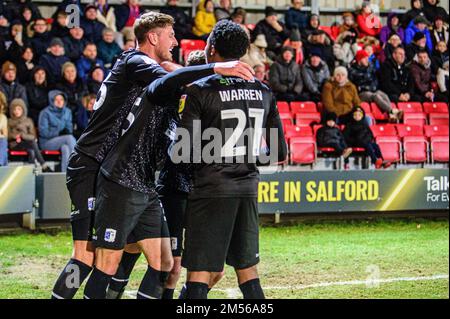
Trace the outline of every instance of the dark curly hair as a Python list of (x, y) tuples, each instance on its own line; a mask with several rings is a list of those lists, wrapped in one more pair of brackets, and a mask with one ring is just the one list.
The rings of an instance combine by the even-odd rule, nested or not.
[(227, 20), (223, 20), (218, 22), (211, 33), (210, 38), (210, 44), (214, 46), (215, 50), (225, 59), (238, 59), (245, 55), (249, 47), (250, 43), (249, 37), (242, 27), (235, 23), (231, 21)]

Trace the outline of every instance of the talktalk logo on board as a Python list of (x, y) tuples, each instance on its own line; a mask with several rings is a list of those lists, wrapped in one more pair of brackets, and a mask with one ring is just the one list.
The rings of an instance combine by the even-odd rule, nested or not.
[(448, 176), (440, 176), (438, 179), (434, 176), (427, 176), (423, 178), (426, 183), (427, 193), (427, 202), (449, 202), (449, 192), (448, 194), (449, 187), (449, 183)]

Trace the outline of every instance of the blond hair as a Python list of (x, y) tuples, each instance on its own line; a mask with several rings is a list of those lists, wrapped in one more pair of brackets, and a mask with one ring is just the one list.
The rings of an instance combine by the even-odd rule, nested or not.
[(134, 25), (134, 33), (137, 40), (140, 45), (145, 42), (147, 34), (151, 31), (157, 28), (164, 28), (168, 26), (173, 26), (175, 22), (171, 16), (162, 13), (156, 12), (150, 11), (152, 12), (145, 13), (138, 19), (136, 21)]

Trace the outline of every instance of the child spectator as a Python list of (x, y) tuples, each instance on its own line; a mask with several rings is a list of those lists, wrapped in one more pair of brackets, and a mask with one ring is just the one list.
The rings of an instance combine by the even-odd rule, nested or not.
[(400, 38), (402, 42), (403, 42), (405, 34), (403, 33), (405, 32), (402, 26), (401, 26), (399, 17), (397, 13), (393, 12), (389, 13), (386, 26), (382, 27), (380, 34), (380, 40), (382, 44), (385, 44), (388, 40), (390, 35), (393, 34), (397, 34)]
[(62, 78), (61, 82), (56, 85), (56, 89), (63, 92), (65, 96), (66, 108), (72, 111), (72, 117), (74, 121), (76, 118), (76, 113), (82, 103), (82, 98), (87, 92), (86, 85), (85, 87), (84, 81), (77, 77), (77, 70), (74, 64), (70, 62), (66, 62), (62, 67)]
[(87, 80), (89, 72), (94, 66), (99, 65), (104, 68), (103, 61), (97, 58), (97, 46), (93, 43), (87, 43), (84, 49), (82, 57), (77, 61), (76, 66), (78, 74), (78, 77), (84, 81), (88, 81)]
[(324, 83), (330, 78), (330, 72), (327, 64), (322, 60), (321, 56), (321, 52), (317, 50), (313, 50), (304, 64), (302, 68), (302, 76), (305, 88), (304, 94), (306, 94), (308, 100), (316, 102), (316, 103), (321, 101), (321, 94)]
[(348, 147), (342, 132), (336, 123), (337, 119), (337, 115), (332, 112), (328, 113), (324, 116), (324, 124), (317, 132), (317, 143), (318, 147), (330, 147), (335, 149), (335, 153), (338, 157), (342, 156), (347, 164), (348, 157), (352, 154), (352, 148)]
[(51, 37), (46, 20), (42, 18), (37, 18), (32, 25), (33, 31), (33, 35), (30, 41), (37, 60), (44, 54), (46, 53), (51, 41)]
[(39, 65), (43, 67), (47, 70), (47, 78), (49, 85), (54, 85), (61, 80), (61, 68), (63, 64), (70, 60), (65, 56), (64, 45), (61, 39), (55, 38), (51, 41), (49, 49), (47, 54), (42, 55), (39, 61)]
[(67, 169), (68, 159), (74, 148), (76, 141), (73, 135), (72, 113), (66, 106), (66, 97), (64, 93), (57, 90), (49, 91), (49, 105), (40, 113), (39, 120), (39, 135), (40, 145), (43, 149), (52, 150), (61, 150), (61, 169), (64, 173)]
[(18, 82), (24, 85), (28, 82), (31, 81), (31, 75), (34, 68), (35, 67), (34, 54), (31, 46), (24, 46), (24, 47), (17, 62), (18, 76)]
[(362, 7), (360, 12), (356, 19), (360, 32), (359, 37), (362, 38), (369, 36), (372, 37), (377, 37), (381, 31), (381, 22), (379, 17), (375, 15), (371, 7), (370, 1), (363, 1)]
[(270, 69), (269, 78), (270, 85), (278, 100), (281, 101), (302, 101), (306, 98), (302, 95), (303, 91), (303, 82), (299, 65), (295, 62), (293, 49), (289, 47), (282, 47), (281, 54), (272, 65)]
[(84, 36), (89, 42), (97, 43), (101, 40), (102, 36), (102, 32), (105, 27), (105, 25), (97, 20), (97, 8), (94, 4), (90, 4), (85, 7), (84, 11), (84, 15), (81, 20), (81, 26), (84, 30)]
[(29, 115), (36, 125), (38, 122), (39, 113), (48, 105), (48, 92), (49, 90), (47, 81), (46, 70), (38, 65), (33, 71), (31, 78), (33, 80), (26, 84), (26, 89), (29, 105)]
[(212, 0), (203, 0), (199, 3), (198, 7), (198, 11), (196, 14), (192, 31), (194, 35), (198, 37), (206, 40), (216, 23), (217, 22), (214, 13), (214, 4)]
[(6, 106), (7, 104), (5, 95), (1, 92), (0, 93), (0, 166), (6, 166), (8, 163), (8, 123), (6, 115), (5, 116), (6, 110)]
[(302, 8), (304, 4), (304, 0), (291, 0), (291, 6), (287, 11), (285, 15), (285, 20), (286, 26), (289, 30), (293, 29), (294, 25), (295, 25), (301, 30), (307, 28), (308, 24), (308, 15), (307, 13), (302, 11)]
[(448, 27), (444, 25), (444, 21), (442, 17), (443, 16), (436, 16), (433, 26), (432, 30), (431, 30), (433, 45), (436, 46), (438, 42), (442, 42), (446, 43), (448, 46), (449, 38), (449, 32)]
[(219, 3), (219, 7), (215, 8), (214, 12), (216, 20), (217, 21), (219, 21), (225, 19), (230, 19), (232, 6), (231, 0), (220, 0)]
[(360, 107), (356, 107), (350, 113), (351, 117), (345, 128), (343, 133), (347, 144), (350, 147), (361, 147), (365, 148), (367, 154), (370, 158), (373, 165), (378, 169), (383, 168), (387, 168), (391, 166), (391, 162), (384, 161), (379, 145), (375, 141), (374, 136), (370, 128), (365, 120), (365, 114), (364, 110)]
[(27, 104), (28, 102), (26, 92), (26, 90), (24, 86), (17, 82), (17, 69), (15, 65), (10, 61), (6, 61), (2, 66), (1, 72), (2, 76), (0, 83), (0, 90), (5, 96), (7, 100), (8, 105), (13, 99), (18, 98), (22, 98)]
[(437, 77), (437, 81), (439, 89), (438, 95), (439, 95), (440, 100), (444, 101), (444, 102), (448, 103), (449, 82), (449, 61), (447, 60), (443, 65), (443, 67), (438, 70)]
[(80, 27), (74, 27), (69, 30), (69, 35), (63, 39), (65, 51), (65, 55), (74, 63), (82, 56), (83, 51), (85, 47), (88, 42), (84, 37), (84, 30)]
[(100, 89), (101, 86), (104, 79), (104, 73), (103, 69), (99, 66), (96, 66), (90, 71), (87, 86), (89, 93), (96, 95)]
[(425, 13), (423, 11), (423, 4), (422, 0), (411, 0), (411, 9), (406, 12), (407, 13), (403, 15), (402, 22), (402, 26), (405, 30), (409, 25), (416, 17), (420, 15), (420, 16), (425, 17)]
[(8, 122), (8, 126), (9, 146), (11, 150), (18, 151), (27, 151), (29, 163), (35, 164), (36, 159), (41, 166), (44, 172), (48, 172), (52, 171), (45, 162), (37, 143), (37, 137), (35, 127), (32, 119), (27, 117), (27, 108), (23, 100), (19, 99), (14, 99), (10, 105), (10, 114), (11, 116)]
[(119, 46), (114, 40), (114, 34), (113, 29), (105, 28), (102, 33), (102, 40), (98, 44), (98, 56), (104, 63), (105, 68), (110, 69), (114, 60), (118, 57), (117, 56), (121, 54), (122, 50)]
[(405, 31), (405, 41), (404, 39), (405, 44), (409, 44), (414, 41), (416, 33), (422, 33), (426, 38), (426, 45), (427, 49), (430, 53), (433, 48), (433, 45), (430, 33), (428, 29), (428, 25), (429, 23), (425, 18), (421, 16), (417, 16)]

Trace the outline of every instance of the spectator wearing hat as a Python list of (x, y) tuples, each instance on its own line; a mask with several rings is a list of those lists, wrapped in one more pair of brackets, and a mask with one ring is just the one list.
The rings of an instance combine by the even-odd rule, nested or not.
[(440, 0), (424, 0), (424, 6), (423, 10), (428, 21), (435, 21), (436, 17), (441, 16), (448, 24), (449, 18), (448, 12), (443, 8), (444, 7), (439, 6)]
[(35, 124), (37, 124), (40, 111), (45, 108), (48, 104), (48, 96), (49, 88), (47, 80), (47, 74), (46, 69), (40, 66), (36, 66), (33, 70), (31, 77), (31, 81), (26, 84), (26, 91), (28, 99), (29, 107), (29, 116), (31, 117)]
[(42, 18), (37, 18), (32, 25), (33, 30), (33, 34), (30, 40), (32, 47), (37, 59), (39, 59), (42, 55), (46, 53), (51, 41), (51, 35), (48, 30), (48, 26), (46, 20)]
[(104, 62), (104, 66), (108, 69), (112, 68), (112, 64), (118, 56), (122, 53), (122, 49), (119, 46), (114, 40), (114, 31), (108, 28), (105, 28), (102, 33), (102, 40), (98, 44), (98, 56), (100, 60)]
[(2, 76), (0, 83), (0, 90), (5, 96), (7, 100), (7, 106), (14, 98), (19, 98), (25, 101), (25, 103), (28, 103), (25, 87), (19, 83), (18, 84), (17, 77), (17, 69), (15, 65), (10, 61), (6, 61), (2, 66), (1, 72)]
[(55, 38), (51, 41), (48, 53), (42, 55), (39, 61), (39, 65), (43, 67), (47, 70), (47, 78), (49, 85), (53, 85), (57, 83), (61, 80), (61, 68), (63, 64), (70, 60), (65, 56), (64, 45), (60, 38)]
[[(70, 62), (66, 62), (62, 67), (62, 80), (56, 85), (56, 89), (60, 91), (64, 92), (65, 96), (66, 107), (72, 111), (73, 119), (76, 120), (76, 113), (78, 109), (82, 102), (82, 97), (87, 93), (87, 89), (85, 83), (81, 78), (77, 77), (77, 69), (74, 64)], [(86, 76), (86, 82), (87, 80), (87, 74)]]
[(327, 35), (325, 31), (321, 30), (316, 30), (309, 36), (307, 41), (303, 43), (306, 56), (309, 56), (311, 51), (320, 51), (321, 56), (323, 61), (326, 62), (332, 73), (335, 67), (336, 58), (333, 51), (333, 44), (331, 39)]
[(264, 34), (261, 34), (256, 37), (255, 41), (251, 44), (247, 54), (241, 58), (242, 61), (248, 64), (253, 67), (256, 65), (261, 65), (268, 66), (272, 65), (273, 61), (268, 57), (266, 52), (267, 44)]
[(442, 41), (446, 43), (448, 47), (449, 39), (449, 32), (448, 27), (444, 25), (444, 21), (442, 16), (436, 16), (435, 21), (434, 19), (433, 27), (431, 31), (433, 44), (436, 47), (437, 43)]
[(363, 1), (361, 10), (356, 19), (358, 25), (359, 31), (359, 38), (363, 38), (367, 36), (373, 37), (377, 37), (381, 31), (382, 26), (381, 23), (380, 18), (376, 15), (374, 13), (371, 6), (370, 1)]
[(413, 82), (413, 101), (426, 102), (433, 102), (439, 100), (434, 91), (431, 84), (432, 79), (431, 62), (428, 52), (425, 50), (421, 50), (416, 56), (413, 61), (411, 65), (411, 75)]
[(219, 6), (213, 10), (215, 15), (216, 21), (219, 21), (225, 19), (230, 19), (231, 16), (232, 2), (231, 0), (220, 0), (219, 2)]
[(36, 160), (40, 164), (44, 172), (51, 172), (51, 170), (46, 163), (42, 155), (37, 142), (37, 136), (35, 126), (32, 119), (27, 116), (27, 108), (24, 101), (20, 99), (14, 99), (10, 104), (10, 118), (8, 122), (8, 137), (10, 149), (16, 151), (27, 151), (28, 155), (29, 164), (35, 164)]
[(449, 61), (447, 60), (443, 65), (441, 69), (440, 67), (437, 73), (437, 81), (439, 89), (438, 95), (441, 100), (446, 102), (447, 104), (449, 100), (448, 96), (449, 92)]
[(307, 95), (308, 100), (316, 102), (316, 103), (321, 101), (321, 94), (324, 83), (330, 78), (330, 72), (327, 64), (322, 60), (321, 56), (321, 52), (318, 50), (313, 50), (310, 54), (308, 59), (305, 62), (302, 67), (302, 77), (304, 85), (304, 94), (308, 94)]
[(294, 26), (296, 26), (301, 30), (305, 29), (308, 25), (308, 17), (307, 13), (302, 11), (302, 9), (304, 4), (304, 0), (291, 0), (291, 5), (290, 7), (285, 14), (285, 19), (286, 27), (290, 30), (292, 30)]
[(421, 0), (411, 0), (411, 9), (409, 10), (403, 15), (402, 20), (402, 25), (403, 29), (406, 29), (414, 19), (418, 16), (426, 17), (425, 16), (425, 14), (423, 10), (423, 1)]
[(93, 69), (89, 72), (89, 76), (87, 84), (87, 88), (89, 93), (92, 94), (97, 94), (100, 89), (100, 88), (105, 77), (104, 70), (98, 65), (97, 65), (93, 67)]
[(63, 39), (64, 46), (65, 50), (65, 54), (72, 62), (76, 62), (82, 55), (83, 51), (85, 47), (88, 42), (84, 37), (84, 30), (80, 27), (74, 27), (70, 28), (69, 35), (64, 38)]
[(399, 46), (393, 50), (392, 57), (391, 59), (387, 59), (381, 66), (379, 75), (380, 83), (380, 89), (387, 94), (392, 102), (406, 102), (413, 101), (413, 82), (411, 77), (410, 70), (406, 63), (406, 54), (403, 47)]
[(89, 72), (94, 66), (98, 65), (104, 68), (104, 62), (97, 57), (97, 46), (93, 43), (87, 43), (83, 51), (83, 55), (76, 63), (77, 71), (78, 73), (78, 77), (84, 81), (87, 81), (87, 79)]
[(398, 121), (400, 114), (397, 109), (393, 109), (391, 106), (391, 102), (387, 94), (378, 89), (378, 80), (376, 74), (376, 70), (373, 64), (369, 60), (369, 54), (364, 50), (359, 50), (356, 55), (355, 61), (351, 66), (349, 73), (349, 79), (356, 85), (361, 101), (369, 103), (375, 102), (383, 112), (389, 114), (390, 118)]
[(73, 135), (72, 113), (66, 106), (67, 97), (63, 92), (56, 90), (49, 91), (49, 105), (41, 111), (39, 118), (39, 140), (41, 148), (48, 150), (59, 150), (61, 153), (61, 169), (64, 173), (67, 169), (69, 156), (73, 152), (76, 141)]
[(246, 32), (249, 37), (250, 37), (250, 31), (247, 27), (245, 23), (246, 21), (246, 16), (247, 14), (246, 10), (241, 7), (238, 7), (234, 9), (230, 17), (230, 20), (235, 23), (240, 25)]
[(102, 36), (102, 32), (105, 27), (104, 24), (97, 20), (97, 6), (90, 4), (85, 7), (84, 11), (84, 15), (81, 19), (81, 27), (84, 31), (84, 38), (91, 42), (97, 43), (101, 40)]
[(433, 45), (430, 33), (428, 29), (428, 25), (429, 23), (425, 18), (421, 16), (417, 16), (405, 31), (405, 41), (404, 41), (407, 45), (414, 41), (414, 38), (417, 32), (418, 34), (419, 32), (424, 34), (426, 38), (426, 42), (427, 50), (431, 53), (432, 48), (433, 50)]
[(403, 42), (405, 35), (405, 31), (401, 25), (400, 20), (400, 19), (397, 13), (394, 12), (388, 13), (387, 24), (381, 28), (380, 35), (380, 42), (383, 44), (387, 43), (388, 39), (391, 34), (397, 34), (400, 38), (402, 42)]
[(443, 67), (444, 63), (449, 60), (449, 54), (447, 44), (443, 41), (441, 41), (436, 44), (435, 49), (431, 58), (432, 64), (431, 62), (432, 73), (433, 75), (437, 74), (438, 69)]
[(331, 112), (335, 113), (338, 117), (339, 124), (346, 124), (349, 120), (349, 116), (353, 108), (360, 105), (361, 103), (356, 86), (348, 80), (348, 72), (345, 67), (339, 66), (334, 71), (333, 78), (325, 83), (322, 92), (322, 102), (326, 112), (330, 113)]
[(61, 39), (69, 35), (69, 30), (70, 30), (67, 26), (68, 16), (65, 10), (62, 10), (57, 12), (56, 17), (53, 22), (52, 25), (50, 32), (52, 38), (56, 37)]
[(16, 61), (18, 74), (18, 82), (24, 85), (28, 82), (32, 80), (31, 79), (32, 72), (35, 66), (34, 54), (31, 46), (27, 45), (29, 46), (24, 46), (24, 47), (20, 53), (20, 58)]
[(213, 29), (217, 21), (214, 14), (214, 4), (212, 0), (201, 0), (197, 7), (197, 12), (194, 21), (194, 25), (192, 31), (194, 35), (205, 40), (206, 40), (209, 35)]
[(283, 47), (280, 55), (271, 66), (269, 76), (269, 82), (272, 89), (279, 101), (285, 101), (289, 102), (294, 101), (301, 101), (305, 100), (305, 96), (303, 94), (303, 82), (299, 65), (295, 62), (293, 49), (289, 47)]
[(8, 122), (7, 118), (5, 114), (6, 113), (7, 103), (5, 95), (0, 91), (0, 166), (6, 166), (8, 163)]
[(427, 40), (425, 34), (421, 32), (417, 32), (414, 36), (413, 41), (407, 45), (405, 49), (406, 49), (407, 62), (410, 63), (414, 58), (418, 52), (424, 50), (422, 49), (427, 49)]
[(273, 7), (268, 6), (265, 10), (265, 18), (257, 23), (254, 30), (253, 30), (251, 39), (253, 43), (259, 34), (264, 34), (268, 45), (267, 50), (269, 57), (273, 59), (280, 54), (283, 43), (288, 39), (289, 33), (287, 29), (282, 22), (278, 21), (277, 13)]

